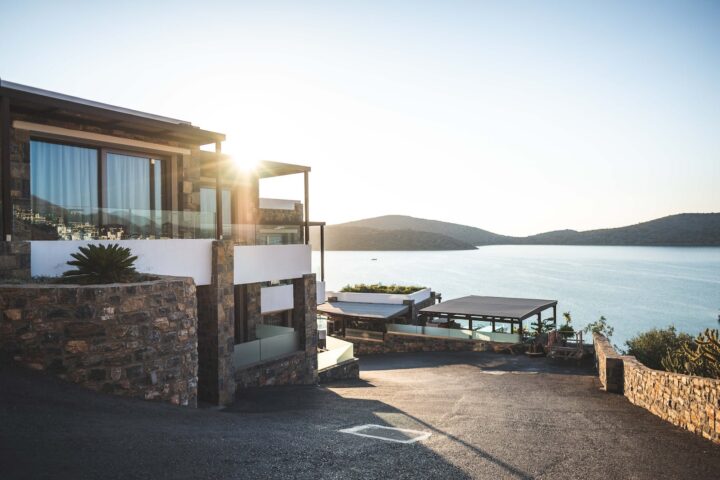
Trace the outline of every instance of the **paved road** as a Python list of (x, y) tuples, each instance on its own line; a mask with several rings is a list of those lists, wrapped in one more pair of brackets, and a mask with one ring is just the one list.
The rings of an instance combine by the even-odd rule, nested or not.
[[(617, 395), (601, 393), (590, 370), (547, 365), (546, 361), (492, 354), (463, 352), (389, 355), (362, 358), (362, 380), (325, 387), (274, 388), (250, 391), (230, 409), (185, 409), (142, 401), (104, 396), (38, 374), (8, 369), (0, 370), (0, 477), (4, 480), (23, 478), (183, 479), (262, 478), (441, 478), (464, 478), (701, 479), (720, 478), (720, 447), (665, 423)], [(430, 438), (409, 445), (342, 433), (337, 430), (365, 424), (377, 424), (430, 432)]]

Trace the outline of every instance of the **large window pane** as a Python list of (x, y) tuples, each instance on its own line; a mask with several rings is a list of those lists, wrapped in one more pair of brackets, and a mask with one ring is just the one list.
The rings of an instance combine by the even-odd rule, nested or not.
[(96, 149), (56, 144), (38, 141), (30, 141), (30, 158), (32, 229), (31, 239), (78, 239), (93, 238), (97, 235), (98, 175), (97, 165), (98, 153)]
[[(136, 238), (142, 238), (153, 235), (153, 226), (154, 214), (151, 203), (153, 196), (151, 189), (151, 168), (155, 168), (151, 158), (112, 153), (108, 153), (106, 157), (106, 171), (105, 192), (108, 215), (104, 222), (125, 229), (123, 237)], [(161, 199), (161, 192), (155, 192), (155, 198), (159, 194)]]
[[(216, 190), (213, 188), (200, 188), (200, 211), (201, 209), (200, 222), (201, 236), (204, 238), (214, 238), (216, 231)], [(228, 239), (232, 234), (231, 211), (231, 194), (229, 190), (222, 190), (223, 226), (223, 235)]]

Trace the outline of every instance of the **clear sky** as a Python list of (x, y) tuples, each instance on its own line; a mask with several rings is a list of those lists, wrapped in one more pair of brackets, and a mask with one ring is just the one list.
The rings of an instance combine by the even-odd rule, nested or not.
[[(504, 234), (523, 235), (564, 228), (585, 229), (626, 225), (674, 213), (720, 211), (720, 2), (666, 1), (636, 2), (447, 1), (305, 2), (23, 1), (0, 0), (0, 78), (148, 112), (181, 118), (228, 135), (225, 149), (241, 161), (272, 160), (311, 165), (311, 217), (333, 223), (386, 214), (402, 214), (469, 224)], [(263, 182), (263, 196), (302, 198), (301, 177)]]

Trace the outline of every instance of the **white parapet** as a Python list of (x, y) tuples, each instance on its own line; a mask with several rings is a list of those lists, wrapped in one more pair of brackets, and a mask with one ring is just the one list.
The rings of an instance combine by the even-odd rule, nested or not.
[(276, 312), (293, 309), (294, 305), (294, 289), (292, 284), (287, 285), (281, 285), (261, 288), (261, 314)]
[(402, 304), (407, 300), (414, 300), (416, 304), (428, 299), (431, 294), (431, 289), (426, 288), (410, 294), (394, 294), (372, 293), (338, 292), (327, 292), (327, 297), (336, 297), (338, 301), (381, 304)]
[(207, 285), (211, 283), (212, 267), (212, 239), (165, 239), (163, 240), (135, 240), (49, 241), (31, 241), (31, 275), (36, 276), (47, 276), (54, 277), (62, 275), (66, 271), (72, 269), (66, 262), (72, 260), (71, 254), (78, 252), (78, 247), (90, 244), (118, 244), (123, 247), (130, 248), (132, 254), (137, 256), (136, 268), (137, 272), (159, 275), (164, 275), (192, 277), (197, 285)]
[(299, 278), (306, 274), (311, 273), (311, 250), (309, 245), (261, 245), (257, 246), (234, 246), (234, 284), (243, 284)]

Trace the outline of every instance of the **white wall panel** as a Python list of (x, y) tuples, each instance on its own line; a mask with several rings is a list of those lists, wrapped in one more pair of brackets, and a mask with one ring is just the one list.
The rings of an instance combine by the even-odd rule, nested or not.
[(197, 285), (208, 285), (211, 281), (212, 239), (168, 239), (166, 240), (148, 240), (64, 241), (31, 241), (31, 275), (36, 276), (60, 276), (64, 272), (73, 268), (67, 265), (67, 261), (72, 260), (71, 253), (76, 253), (79, 246), (84, 246), (91, 243), (96, 244), (117, 244), (131, 249), (132, 254), (138, 256), (136, 267), (137, 272), (152, 274), (192, 277)]

